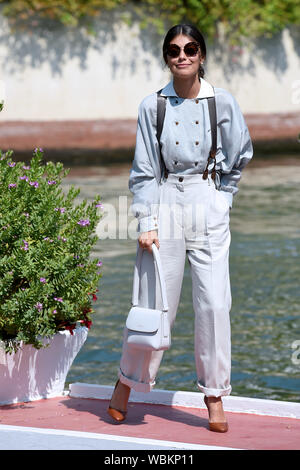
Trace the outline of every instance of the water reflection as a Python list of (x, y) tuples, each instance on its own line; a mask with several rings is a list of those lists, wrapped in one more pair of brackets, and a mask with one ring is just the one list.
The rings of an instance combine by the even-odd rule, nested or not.
[[(292, 343), (300, 338), (299, 315), (299, 288), (300, 270), (299, 263), (300, 239), (299, 235), (300, 165), (290, 166), (275, 165), (261, 168), (250, 167), (245, 170), (231, 215), (231, 225), (232, 239), (230, 261), (231, 283), (233, 300), (231, 314), (232, 336), (232, 379), (233, 395), (293, 401), (299, 401), (300, 377), (300, 365), (292, 362)], [(121, 352), (123, 328), (130, 305), (134, 256), (136, 248), (136, 240), (107, 240), (98, 241), (94, 254), (103, 259), (103, 271), (98, 300), (95, 305), (96, 312), (87, 342), (76, 359), (68, 375), (67, 383), (81, 382), (111, 385), (115, 382)], [(196, 391), (196, 382), (193, 345), (193, 332), (194, 322), (189, 265), (186, 263), (182, 294), (172, 338), (173, 346), (164, 355), (157, 380), (157, 388)], [(72, 171), (65, 185), (73, 184), (81, 188), (81, 197), (92, 199), (96, 193), (101, 194), (103, 202), (114, 204), (118, 209), (118, 195), (131, 197), (127, 187), (128, 167), (124, 166), (111, 173), (111, 169), (95, 168), (90, 176), (84, 177)]]

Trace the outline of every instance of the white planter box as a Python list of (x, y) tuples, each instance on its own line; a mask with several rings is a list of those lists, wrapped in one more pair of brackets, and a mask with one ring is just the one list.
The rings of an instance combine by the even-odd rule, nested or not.
[(66, 378), (70, 368), (74, 360), (87, 338), (88, 330), (86, 327), (79, 327), (74, 330), (72, 336), (69, 331), (58, 332), (53, 338), (44, 340), (45, 344), (50, 343), (48, 347), (37, 350), (30, 345), (23, 345), (21, 349), (16, 353), (10, 354), (6, 354), (0, 345), (0, 405), (14, 403), (32, 401), (62, 395)]

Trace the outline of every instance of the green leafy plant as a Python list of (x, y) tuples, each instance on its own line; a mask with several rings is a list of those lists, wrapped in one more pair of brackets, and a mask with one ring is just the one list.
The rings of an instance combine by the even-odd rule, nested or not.
[(73, 334), (73, 328), (83, 326), (91, 327), (92, 301), (96, 299), (97, 289), (101, 275), (101, 260), (91, 258), (91, 249), (98, 239), (95, 233), (95, 228), (102, 215), (100, 197), (96, 196), (93, 202), (89, 203), (85, 200), (75, 206), (74, 201), (81, 191), (71, 186), (67, 194), (62, 191), (61, 182), (70, 170), (64, 169), (62, 163), (42, 163), (43, 153), (42, 149), (35, 149), (29, 165), (11, 160), (14, 153), (10, 150), (5, 153), (0, 152), (0, 336), (6, 352), (16, 351), (20, 346), (21, 341), (25, 344), (31, 344), (37, 349), (43, 346), (42, 337), (50, 337), (59, 331), (67, 329)]
[(155, 27), (158, 33), (163, 35), (167, 27), (177, 23), (188, 22), (198, 26), (208, 39), (214, 38), (218, 33), (217, 27), (221, 23), (230, 43), (235, 44), (239, 43), (241, 36), (248, 37), (270, 36), (293, 24), (300, 25), (300, 12), (298, 0), (152, 0), (63, 0), (56, 2), (49, 0), (0, 0), (0, 4), (3, 3), (3, 13), (9, 17), (12, 23), (22, 20), (27, 21), (38, 16), (58, 21), (67, 26), (76, 27), (81, 20), (86, 21), (100, 14), (104, 11), (120, 10), (122, 20), (128, 24), (133, 23), (132, 11), (139, 20), (142, 29), (150, 25)]

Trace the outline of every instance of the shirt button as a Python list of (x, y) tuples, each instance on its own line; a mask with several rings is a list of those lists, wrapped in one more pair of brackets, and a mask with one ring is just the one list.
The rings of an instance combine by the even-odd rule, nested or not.
[(178, 103), (178, 100), (176, 98), (175, 103)]
[(184, 178), (183, 177), (179, 177), (179, 182), (183, 182)]
[(195, 121), (196, 124), (199, 124), (199, 121)]
[(199, 103), (199, 99), (196, 99), (195, 102), (197, 105)]
[(180, 123), (176, 121), (175, 124), (178, 125)]
[(194, 162), (195, 166), (199, 165), (198, 164), (198, 162)]
[(194, 143), (197, 145), (200, 143), (197, 141)]
[(180, 144), (178, 143), (180, 142), (176, 141), (176, 145)]

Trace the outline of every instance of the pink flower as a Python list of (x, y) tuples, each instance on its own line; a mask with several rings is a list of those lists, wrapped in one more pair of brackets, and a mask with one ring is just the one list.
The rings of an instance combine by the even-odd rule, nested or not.
[(30, 248), (27, 247), (29, 247), (29, 243), (25, 240), (23, 240), (24, 246), (21, 246), (21, 250), (22, 248), (25, 252), (26, 251)]
[(76, 223), (79, 225), (83, 226), (90, 225), (90, 223), (89, 219), (83, 219), (78, 222)]

